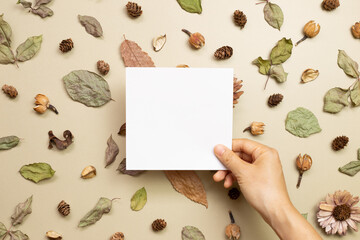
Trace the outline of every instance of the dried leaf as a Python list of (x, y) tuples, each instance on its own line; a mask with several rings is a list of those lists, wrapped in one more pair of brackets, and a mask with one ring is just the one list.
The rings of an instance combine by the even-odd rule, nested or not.
[(193, 226), (184, 226), (182, 230), (182, 240), (205, 240), (205, 237), (201, 231), (197, 228)]
[(105, 158), (106, 165), (105, 167), (109, 166), (111, 164), (115, 161), (117, 154), (118, 156), (119, 150), (118, 145), (116, 143), (113, 139), (111, 134), (107, 142), (108, 148), (107, 146)]
[(84, 16), (78, 15), (78, 18), (81, 24), (81, 25), (85, 27), (86, 32), (94, 36), (95, 37), (100, 37), (103, 35), (103, 31), (101, 26), (97, 19), (91, 16)]
[(337, 87), (331, 89), (325, 94), (324, 101), (324, 106), (323, 110), (326, 112), (332, 113), (336, 113), (340, 112), (343, 108), (349, 105), (348, 100), (349, 94), (350, 94), (348, 90), (346, 89), (342, 89)]
[(109, 213), (112, 207), (112, 200), (103, 197), (99, 199), (99, 200), (93, 209), (88, 212), (80, 221), (78, 225), (78, 227), (85, 227), (93, 224), (100, 220), (102, 218), (103, 214)]
[(0, 64), (6, 64), (15, 63), (15, 59), (14, 55), (12, 51), (9, 47), (2, 44), (0, 44)]
[(64, 136), (65, 140), (61, 140), (56, 137), (51, 130), (48, 133), (49, 139), (49, 143), (48, 148), (50, 149), (54, 148), (53, 147), (54, 144), (58, 150), (63, 150), (65, 149), (73, 143), (73, 136), (70, 130), (65, 130), (63, 133), (63, 138)]
[(122, 136), (126, 136), (126, 123), (124, 123), (120, 128), (120, 129), (118, 133), (118, 134)]
[(360, 160), (360, 147), (357, 151), (357, 159)]
[(24, 178), (32, 181), (36, 183), (38, 183), (40, 181), (47, 179), (52, 178), (55, 173), (55, 172), (48, 163), (34, 163), (33, 164), (25, 165), (20, 169), (20, 173)]
[(276, 4), (275, 4), (268, 2), (267, 2), (263, 9), (264, 15), (264, 17), (267, 23), (274, 28), (280, 30), (284, 20), (284, 16), (282, 11), (280, 7)]
[(135, 192), (131, 199), (131, 209), (134, 211), (138, 211), (142, 209), (145, 205), (147, 201), (147, 193), (145, 188), (143, 187)]
[(350, 176), (353, 176), (357, 174), (360, 170), (360, 161), (352, 161), (342, 167), (339, 168), (339, 170), (340, 172)]
[(9, 232), (10, 238), (10, 240), (27, 240), (30, 238), (25, 234), (23, 233), (19, 230), (15, 230), (17, 231), (11, 231)]
[(42, 35), (38, 36), (34, 36), (29, 38), (23, 43), (19, 45), (16, 51), (17, 52), (16, 59), (18, 61), (23, 62), (28, 60), (35, 56), (35, 55), (40, 49), (42, 42)]
[(41, 5), (45, 5), (51, 2), (53, 0), (36, 0), (35, 3), (34, 9), (35, 8)]
[(319, 76), (319, 72), (318, 70), (310, 69), (306, 69), (303, 73), (301, 78), (303, 83), (307, 83), (314, 80)]
[(70, 97), (75, 101), (82, 103), (87, 106), (92, 107), (97, 107), (101, 106), (105, 104), (111, 100), (111, 93), (108, 84), (105, 79), (96, 73), (84, 70), (76, 70), (71, 72), (67, 75), (63, 77), (64, 84), (67, 91)]
[(17, 146), (20, 140), (17, 136), (6, 136), (8, 137), (4, 137), (0, 138), (0, 150), (7, 150)]
[(283, 68), (282, 64), (278, 64), (280, 65), (275, 65), (271, 67), (269, 74), (270, 74), (270, 77), (274, 78), (277, 82), (282, 83), (286, 81), (287, 79), (288, 73), (285, 72)]
[(311, 135), (319, 132), (322, 130), (319, 125), (318, 120), (314, 114), (312, 112), (305, 108), (300, 107), (288, 113), (285, 124), (286, 124), (286, 130), (288, 131), (292, 134), (299, 137), (304, 138), (305, 138)]
[(45, 6), (39, 6), (39, 7), (35, 9), (31, 9), (31, 12), (34, 14), (38, 15), (42, 18), (44, 18), (52, 16), (54, 13), (51, 9)]
[(32, 196), (30, 196), (25, 202), (21, 203), (20, 203), (16, 206), (14, 214), (11, 217), (12, 221), (12, 226), (15, 226), (22, 223), (24, 219), (24, 217), (31, 213), (32, 211), (31, 207), (32, 201)]
[(166, 42), (166, 33), (165, 35), (161, 35), (153, 39), (153, 45), (154, 51), (158, 52), (159, 51), (162, 49)]
[(0, 44), (2, 44), (8, 47), (12, 46), (11, 45), (11, 42), (12, 30), (9, 24), (4, 20), (3, 19), (3, 15), (5, 14), (1, 14), (0, 17)]
[(337, 62), (339, 67), (343, 69), (343, 70), (347, 75), (352, 77), (355, 78), (359, 78), (360, 76), (359, 67), (357, 62), (356, 62), (347, 55), (345, 51), (339, 49)]
[(17, 4), (21, 4), (24, 8), (31, 8), (32, 3), (24, 0), (18, 0)]
[(360, 104), (360, 85), (359, 81), (357, 81), (350, 93), (350, 96), (351, 100), (355, 106), (359, 106)]
[(201, 180), (198, 176), (195, 171), (165, 171), (165, 173), (168, 179), (176, 191), (177, 191), (196, 203), (199, 203), (203, 205), (207, 208), (208, 206), (207, 198), (205, 189)]
[(190, 13), (199, 13), (199, 15), (202, 11), (201, 0), (177, 0), (177, 1), (181, 7), (181, 8)]
[(292, 52), (293, 44), (291, 39), (282, 38), (282, 39), (278, 41), (277, 45), (272, 49), (270, 56), (272, 64), (275, 65), (283, 63), (291, 56)]
[(126, 67), (155, 67), (154, 63), (151, 58), (146, 52), (142, 51), (141, 47), (139, 45), (132, 41), (125, 39), (122, 43), (120, 47), (120, 52)]
[(252, 63), (257, 66), (259, 67), (259, 72), (264, 75), (267, 75), (271, 67), (271, 63), (270, 60), (265, 60), (261, 58), (263, 57), (257, 57), (259, 58), (255, 59)]
[(0, 238), (1, 238), (7, 234), (7, 229), (4, 224), (0, 222)]
[(124, 158), (119, 165), (117, 169), (117, 171), (122, 172), (120, 173), (126, 174), (131, 176), (135, 176), (140, 174), (146, 171), (142, 170), (126, 170), (126, 158)]

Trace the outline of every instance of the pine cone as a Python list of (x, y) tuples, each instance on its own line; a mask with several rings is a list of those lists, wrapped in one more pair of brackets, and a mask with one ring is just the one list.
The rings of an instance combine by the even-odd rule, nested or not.
[(17, 98), (15, 97), (19, 94), (18, 93), (15, 87), (4, 84), (2, 88), (2, 89), (4, 93), (9, 95), (10, 98)]
[(233, 85), (233, 105), (237, 104), (238, 102), (239, 97), (245, 92), (243, 91), (239, 91), (242, 87), (243, 86), (242, 83), (244, 81), (240, 80), (237, 80), (236, 76), (235, 78), (234, 76)]
[(332, 145), (333, 150), (338, 151), (342, 149), (346, 146), (349, 141), (349, 138), (345, 136), (339, 136), (337, 137), (333, 140)]
[(283, 99), (283, 95), (281, 94), (274, 94), (270, 96), (268, 100), (268, 105), (271, 107), (277, 106)]
[(221, 60), (230, 58), (232, 56), (233, 52), (233, 51), (232, 47), (228, 46), (224, 46), (220, 48), (215, 51), (214, 55), (217, 59)]
[(240, 10), (236, 10), (234, 13), (234, 20), (236, 25), (240, 26), (241, 29), (244, 28), (244, 27), (247, 22), (247, 18), (245, 14), (241, 11)]
[(70, 214), (70, 205), (68, 204), (63, 200), (59, 203), (58, 208), (58, 210), (60, 213), (61, 214), (64, 216), (66, 216)]
[(97, 63), (97, 68), (99, 72), (103, 75), (105, 75), (109, 72), (110, 68), (109, 64), (103, 61), (104, 60), (99, 60)]
[(132, 2), (128, 2), (126, 6), (127, 10), (129, 15), (135, 18), (140, 16), (142, 13), (141, 6), (140, 6), (136, 3)]
[(118, 232), (114, 233), (112, 237), (111, 236), (110, 240), (124, 240), (124, 234), (121, 232)]
[(152, 225), (152, 229), (155, 231), (159, 231), (164, 229), (167, 225), (167, 224), (164, 219), (157, 219), (153, 221)]
[(228, 195), (230, 198), (230, 199), (234, 200), (238, 199), (240, 195), (240, 191), (236, 188), (233, 188), (229, 190)]
[(335, 9), (340, 6), (339, 0), (323, 0), (322, 5), (323, 8), (328, 11), (331, 11)]
[(59, 48), (63, 53), (65, 53), (69, 51), (71, 51), (71, 50), (74, 46), (73, 42), (71, 38), (64, 40), (60, 43)]

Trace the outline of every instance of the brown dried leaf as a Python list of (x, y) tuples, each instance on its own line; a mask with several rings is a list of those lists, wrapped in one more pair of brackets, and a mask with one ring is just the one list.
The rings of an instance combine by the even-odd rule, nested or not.
[(174, 189), (188, 198), (193, 201), (201, 204), (208, 208), (208, 204), (205, 189), (202, 183), (200, 178), (198, 176), (195, 171), (164, 171), (168, 179), (174, 188)]
[(118, 133), (118, 134), (122, 136), (126, 136), (126, 123), (124, 123), (120, 128), (120, 129)]
[(105, 167), (109, 166), (111, 164), (115, 161), (117, 154), (118, 156), (119, 150), (118, 145), (116, 143), (113, 139), (111, 134), (107, 142), (107, 144), (108, 146), (106, 150), (106, 154), (105, 159), (106, 165)]
[(124, 63), (126, 67), (155, 67), (154, 63), (151, 58), (146, 52), (142, 51), (141, 47), (139, 45), (132, 41), (125, 39), (122, 43), (120, 47), (120, 53), (123, 59)]
[(119, 165), (117, 169), (117, 171), (122, 172), (120, 173), (126, 174), (131, 176), (135, 176), (140, 174), (146, 171), (142, 170), (126, 170), (126, 159), (125, 157)]

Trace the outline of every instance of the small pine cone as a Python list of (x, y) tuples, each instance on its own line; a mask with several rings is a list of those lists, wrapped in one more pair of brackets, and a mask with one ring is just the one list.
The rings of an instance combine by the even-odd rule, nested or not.
[(232, 47), (228, 46), (224, 46), (216, 50), (214, 54), (215, 58), (219, 59), (220, 60), (227, 59), (231, 57), (233, 53), (233, 51)]
[(4, 93), (9, 95), (10, 98), (16, 98), (18, 94), (18, 93), (15, 87), (11, 86), (4, 84), (6, 85), (3, 85), (2, 89)]
[(339, 136), (337, 137), (333, 140), (332, 145), (333, 150), (338, 151), (342, 149), (346, 146), (349, 141), (349, 138), (345, 136)]
[(244, 27), (247, 22), (247, 18), (245, 14), (241, 11), (240, 10), (236, 10), (234, 13), (234, 20), (236, 25), (240, 26), (241, 29), (244, 28)]
[(268, 105), (271, 107), (277, 106), (283, 99), (283, 95), (281, 94), (274, 94), (270, 96), (268, 100)]
[(340, 6), (339, 0), (323, 0), (322, 5), (323, 8), (328, 11), (331, 11), (335, 9)]
[(71, 38), (64, 40), (59, 44), (59, 48), (61, 52), (62, 51), (64, 53), (69, 52), (67, 51), (71, 51), (74, 46), (73, 42)]
[(157, 219), (153, 221), (152, 225), (152, 229), (155, 231), (159, 231), (164, 229), (167, 225), (167, 224), (164, 219)]
[(99, 60), (97, 63), (97, 67), (99, 72), (103, 75), (109, 74), (108, 73), (110, 69), (110, 68), (109, 64), (103, 61), (104, 60)]
[(127, 10), (129, 15), (135, 18), (140, 16), (142, 13), (141, 6), (140, 6), (136, 3), (132, 2), (128, 2), (126, 6)]
[(124, 234), (121, 232), (118, 232), (114, 233), (112, 237), (111, 236), (110, 240), (124, 240)]
[(233, 188), (229, 190), (228, 195), (230, 198), (230, 199), (234, 200), (238, 199), (240, 195), (240, 191), (236, 188)]
[(58, 210), (60, 213), (61, 214), (64, 216), (66, 216), (70, 214), (70, 205), (68, 204), (63, 200), (59, 203), (58, 208)]
[(235, 78), (234, 76), (233, 85), (233, 105), (237, 104), (238, 102), (239, 97), (244, 93), (244, 91), (240, 91), (240, 89), (241, 89), (243, 85), (242, 84), (243, 81), (241, 80), (237, 80), (236, 76)]

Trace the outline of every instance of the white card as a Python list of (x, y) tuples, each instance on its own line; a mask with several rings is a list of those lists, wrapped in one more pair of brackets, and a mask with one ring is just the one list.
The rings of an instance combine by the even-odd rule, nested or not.
[(232, 142), (233, 92), (233, 69), (199, 68), (126, 68), (126, 157), (128, 170), (221, 170), (225, 168), (213, 153), (213, 149), (216, 144), (223, 144), (231, 149)]

